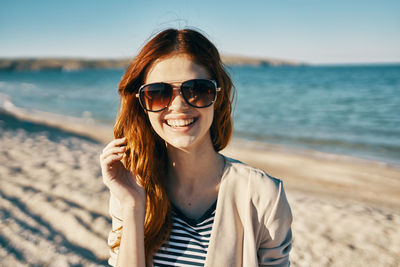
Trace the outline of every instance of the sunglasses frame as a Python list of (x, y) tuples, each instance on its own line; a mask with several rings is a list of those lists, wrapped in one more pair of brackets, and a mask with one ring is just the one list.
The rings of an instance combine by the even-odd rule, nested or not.
[[(134, 94), (139, 100), (139, 102), (143, 109), (149, 112), (160, 112), (166, 109), (170, 104), (173, 98), (173, 94), (171, 95), (169, 100), (167, 104), (162, 108), (158, 110), (151, 110), (147, 109), (141, 99), (140, 95), (143, 89), (147, 86), (154, 84), (167, 84), (172, 87), (172, 90), (179, 90), (179, 92), (182, 97), (189, 106), (196, 108), (205, 108), (210, 106), (215, 102), (217, 97), (217, 93), (221, 91), (221, 88), (217, 86), (217, 84), (215, 80), (205, 79), (188, 79), (190, 80), (183, 81), (178, 88), (170, 83), (164, 82), (159, 82), (144, 84), (138, 89), (138, 93)], [(201, 107), (194, 106), (193, 104), (189, 103), (189, 101), (187, 100), (182, 92), (182, 85), (187, 82), (191, 81), (193, 80), (202, 80), (209, 81), (213, 83), (215, 87), (215, 96), (211, 103), (205, 106)]]

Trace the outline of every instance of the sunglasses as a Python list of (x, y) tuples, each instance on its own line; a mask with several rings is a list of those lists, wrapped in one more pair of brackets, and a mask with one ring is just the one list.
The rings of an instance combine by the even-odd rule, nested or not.
[(173, 85), (162, 82), (145, 84), (140, 87), (136, 96), (138, 98), (141, 105), (146, 111), (155, 112), (159, 112), (165, 109), (170, 105), (173, 95), (173, 90), (180, 90), (180, 94), (188, 105), (197, 108), (204, 108), (213, 104), (216, 100), (217, 92), (221, 90), (214, 80), (202, 79), (193, 79), (182, 82), (179, 88), (174, 89)]

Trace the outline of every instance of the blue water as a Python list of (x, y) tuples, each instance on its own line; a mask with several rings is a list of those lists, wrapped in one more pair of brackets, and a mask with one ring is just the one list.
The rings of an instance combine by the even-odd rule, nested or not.
[[(229, 71), (236, 87), (237, 94), (234, 117), (235, 127), (234, 136), (247, 139), (333, 153), (350, 155), (400, 164), (400, 66), (315, 66), (293, 67), (229, 67)], [(117, 92), (118, 84), (123, 72), (120, 68), (112, 70), (85, 70), (65, 72), (53, 71), (25, 72), (0, 72), (0, 93), (8, 95), (16, 106), (28, 109), (32, 109), (78, 117), (92, 118), (99, 123), (112, 125), (118, 108), (119, 98)]]

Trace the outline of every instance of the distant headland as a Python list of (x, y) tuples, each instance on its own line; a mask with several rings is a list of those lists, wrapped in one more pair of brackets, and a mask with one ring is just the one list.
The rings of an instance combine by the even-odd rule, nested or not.
[[(126, 68), (131, 60), (132, 59), (93, 59), (71, 58), (0, 58), (0, 71), (28, 71), (51, 70), (58, 70), (63, 71), (85, 69), (107, 69)], [(225, 65), (231, 65), (238, 66), (236, 65), (253, 66), (295, 66), (306, 65), (303, 63), (286, 60), (266, 58), (259, 58), (242, 56), (222, 55), (222, 60)]]

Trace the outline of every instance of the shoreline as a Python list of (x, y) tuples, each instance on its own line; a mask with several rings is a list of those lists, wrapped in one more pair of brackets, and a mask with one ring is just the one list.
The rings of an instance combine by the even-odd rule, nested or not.
[(273, 152), (278, 152), (290, 154), (294, 154), (299, 156), (303, 156), (317, 159), (321, 159), (334, 160), (340, 162), (357, 162), (361, 164), (377, 164), (394, 168), (400, 169), (400, 161), (399, 163), (392, 161), (385, 161), (380, 159), (374, 158), (364, 158), (352, 155), (333, 153), (326, 152), (302, 147), (270, 143), (242, 138), (233, 137), (231, 141), (235, 146), (248, 148), (257, 151), (269, 150)]

